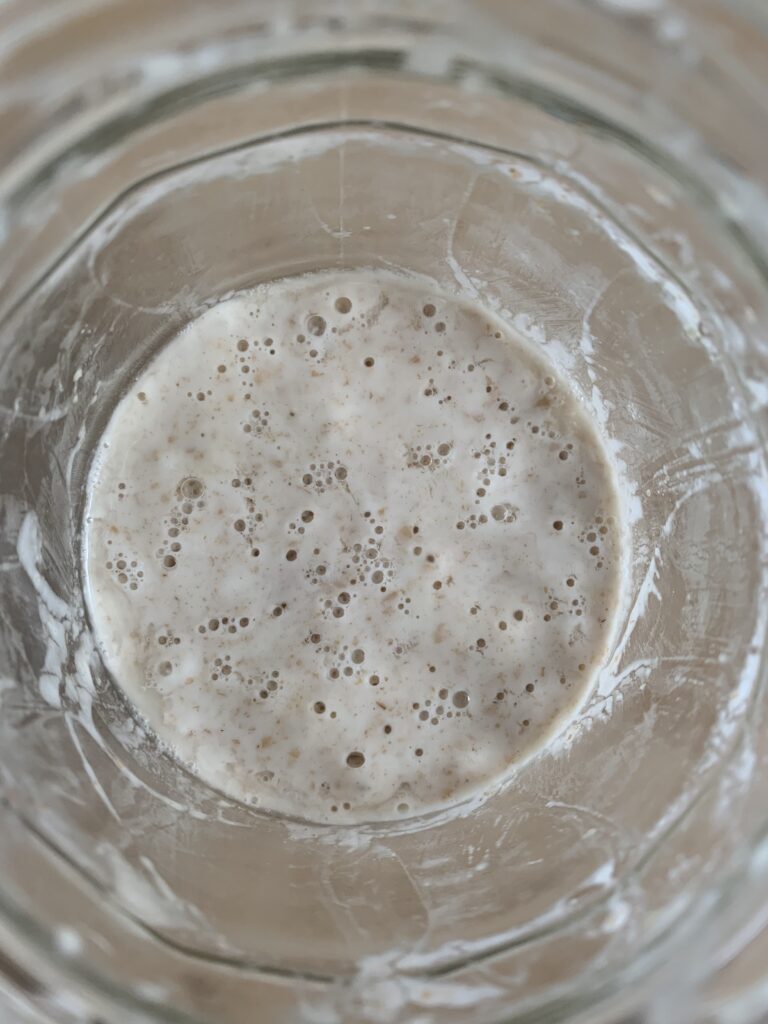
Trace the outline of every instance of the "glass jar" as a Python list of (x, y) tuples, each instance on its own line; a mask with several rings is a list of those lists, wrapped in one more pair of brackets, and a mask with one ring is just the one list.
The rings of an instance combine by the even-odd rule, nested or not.
[[(551, 0), (238, 2), (22, 0), (0, 14), (0, 189), (3, 270), (0, 282), (0, 880), (0, 966), (10, 1013), (30, 1021), (178, 1024), (474, 1022), (752, 1021), (761, 1006), (768, 914), (768, 725), (765, 691), (766, 547), (765, 428), (768, 315), (768, 15), (759, 3)], [(244, 807), (205, 787), (166, 754), (136, 719), (99, 661), (81, 598), (79, 535), (89, 457), (115, 403), (156, 350), (201, 310), (237, 289), (304, 270), (363, 266), (415, 270), (494, 309), (561, 368), (598, 421), (622, 476), (630, 563), (620, 631), (588, 706), (548, 750), (516, 771), (487, 799), (395, 825), (317, 826)]]

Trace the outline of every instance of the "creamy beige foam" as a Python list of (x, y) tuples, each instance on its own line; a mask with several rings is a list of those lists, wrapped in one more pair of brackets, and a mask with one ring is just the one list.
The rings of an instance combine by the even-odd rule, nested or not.
[(442, 807), (487, 786), (547, 743), (577, 711), (606, 652), (620, 579), (620, 534), (613, 472), (593, 424), (555, 370), (484, 309), (438, 292), (425, 280), (362, 272), (317, 274), (272, 283), (212, 307), (162, 350), (119, 404), (98, 449), (90, 479), (84, 544), (88, 602), (94, 630), (107, 666), (141, 714), (175, 755), (207, 782), (242, 801), (319, 821), (352, 821), (397, 817)]

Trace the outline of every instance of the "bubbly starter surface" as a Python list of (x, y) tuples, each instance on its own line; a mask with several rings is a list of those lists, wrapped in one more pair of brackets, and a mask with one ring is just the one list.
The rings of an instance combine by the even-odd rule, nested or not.
[(484, 309), (437, 292), (424, 280), (360, 271), (281, 280), (225, 301), (200, 316), (159, 353), (118, 405), (99, 446), (91, 473), (84, 541), (87, 598), (95, 634), (106, 664), (135, 707), (173, 754), (205, 781), (241, 801), (322, 822), (397, 818), (448, 805), (497, 781), (509, 767), (541, 749), (578, 709), (606, 652), (619, 589), (620, 537), (614, 474), (588, 415), (553, 368)]

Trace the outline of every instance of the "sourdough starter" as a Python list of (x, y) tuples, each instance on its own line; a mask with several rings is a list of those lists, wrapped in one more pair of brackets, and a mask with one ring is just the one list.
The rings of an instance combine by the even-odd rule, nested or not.
[(92, 623), (105, 665), (168, 750), (206, 782), (238, 800), (318, 822), (389, 819), (441, 808), (496, 784), (510, 769), (541, 750), (580, 709), (607, 649), (620, 583), (620, 534), (614, 473), (589, 414), (554, 368), (496, 317), (467, 301), (439, 293), (428, 280), (362, 271), (317, 274), (270, 283), (211, 307), (159, 353), (118, 404), (93, 460), (84, 533), (86, 592)]

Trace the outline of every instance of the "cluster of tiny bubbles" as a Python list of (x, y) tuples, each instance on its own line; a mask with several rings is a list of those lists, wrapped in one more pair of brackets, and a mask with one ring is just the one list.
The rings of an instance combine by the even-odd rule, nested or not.
[(478, 485), (475, 490), (475, 505), (486, 505), (485, 499), (489, 496), (489, 491), (495, 478), (505, 478), (508, 473), (510, 455), (516, 444), (516, 438), (508, 438), (502, 442), (500, 446), (490, 433), (486, 433), (483, 446), (474, 450), (472, 454), (475, 460), (479, 463), (476, 477)]
[[(246, 402), (252, 400), (251, 388), (253, 387), (253, 361), (263, 355), (275, 356), (277, 352), (277, 344), (271, 336), (260, 340), (256, 339), (250, 340), (243, 338), (237, 339), (234, 346), (235, 352), (233, 359), (233, 368), (239, 377), (241, 386), (245, 392), (243, 397)], [(243, 425), (244, 432), (249, 433), (256, 428), (246, 420)], [(224, 364), (218, 364), (217, 369), (218, 374), (226, 374), (228, 367)], [(245, 430), (246, 426), (250, 426), (252, 430)]]
[(603, 569), (605, 556), (604, 547), (610, 533), (610, 528), (615, 525), (615, 516), (598, 514), (594, 516), (593, 522), (580, 533), (579, 540), (587, 546), (589, 553), (595, 560), (595, 570)]
[[(443, 721), (454, 718), (460, 718), (469, 713), (470, 697), (469, 692), (461, 688), (452, 692), (446, 687), (442, 687), (433, 693), (433, 697), (420, 701), (413, 701), (411, 705), (417, 729), (429, 726), (439, 726)], [(421, 757), (423, 753), (423, 748), (419, 747), (414, 752), (417, 757)]]
[(332, 680), (348, 680), (352, 678), (362, 680), (368, 676), (368, 669), (365, 665), (366, 655), (364, 648), (354, 643), (339, 645), (324, 645), (321, 650), (328, 656), (326, 660), (328, 677)]
[(435, 445), (430, 444), (424, 445), (409, 446), (406, 450), (406, 466), (410, 468), (432, 471), (448, 465), (449, 457), (453, 446), (451, 442), (444, 441)]
[(137, 591), (144, 579), (144, 572), (140, 562), (121, 551), (112, 554), (111, 558), (105, 562), (105, 568), (111, 572), (116, 582), (123, 587), (132, 591)]
[(221, 657), (215, 657), (210, 666), (210, 677), (212, 682), (217, 682), (220, 680), (228, 682), (232, 682), (233, 667), (231, 663), (231, 654), (226, 654)]
[(227, 634), (234, 635), (243, 630), (247, 629), (251, 624), (251, 620), (249, 616), (238, 615), (230, 616), (224, 616), (218, 617), (214, 615), (198, 625), (197, 632), (202, 635), (213, 634), (220, 636)]
[[(288, 533), (295, 533), (299, 535), (304, 535), (308, 528), (315, 518), (315, 514), (313, 510), (309, 509), (304, 509), (296, 519), (288, 523), (287, 529)], [(293, 560), (291, 557), (289, 560)]]
[(333, 598), (326, 597), (322, 599), (322, 614), (327, 619), (331, 618), (338, 619), (344, 618), (346, 609), (353, 600), (353, 594), (346, 590), (342, 590)]
[[(305, 569), (305, 576), (311, 583), (316, 585), (324, 580), (327, 574), (328, 567), (324, 562), (320, 561), (312, 565)], [(314, 554), (319, 554), (319, 549), (314, 549)]]
[(561, 605), (566, 603), (559, 598), (547, 587), (546, 593), (545, 610), (542, 617), (546, 624), (562, 614)]
[(245, 681), (249, 686), (253, 687), (254, 693), (252, 700), (255, 702), (262, 702), (267, 700), (273, 695), (283, 688), (283, 683), (279, 670), (273, 670), (258, 676), (246, 676)]
[(384, 525), (378, 524), (372, 513), (363, 513), (372, 532), (363, 542), (357, 542), (352, 546), (350, 563), (347, 567), (354, 573), (350, 579), (350, 585), (361, 584), (365, 586), (371, 584), (378, 587), (382, 593), (386, 593), (388, 586), (395, 577), (396, 573), (392, 560), (381, 554), (382, 535), (385, 531)]
[(189, 391), (187, 393), (187, 397), (196, 401), (203, 402), (212, 395), (212, 391), (209, 389), (205, 391), (201, 390), (195, 391), (197, 392)]
[(250, 417), (243, 422), (242, 428), (244, 433), (249, 434), (253, 434), (260, 437), (266, 434), (271, 437), (271, 433), (269, 430), (269, 420), (270, 414), (268, 410), (254, 408), (250, 413)]
[(162, 632), (157, 635), (157, 643), (161, 646), (176, 646), (180, 645), (182, 641), (180, 636), (176, 635), (170, 628), (166, 627)]
[(494, 505), (491, 509), (491, 517), (494, 521), (507, 524), (514, 523), (517, 519), (519, 513), (519, 509), (508, 502)]
[(327, 327), (327, 322), (324, 317), (316, 313), (312, 313), (306, 319), (304, 332), (296, 334), (296, 343), (305, 347), (305, 357), (308, 362), (319, 362), (323, 359), (325, 352), (324, 346)]
[[(428, 398), (437, 398), (440, 396), (440, 392), (434, 379), (430, 377), (427, 382), (423, 390), (423, 395)], [(442, 400), (441, 402), (438, 404), (442, 404)]]
[(257, 534), (264, 521), (264, 513), (258, 508), (254, 494), (254, 479), (250, 476), (245, 475), (234, 477), (231, 481), (232, 488), (239, 493), (242, 498), (245, 508), (243, 512), (234, 519), (232, 525), (234, 531), (242, 536), (248, 545), (252, 557), (256, 558), (260, 556), (261, 551), (257, 543)]
[(176, 566), (182, 550), (181, 536), (188, 531), (193, 514), (205, 507), (204, 495), (206, 486), (198, 477), (190, 476), (182, 479), (176, 489), (177, 501), (170, 509), (163, 521), (165, 537), (162, 543), (155, 553), (163, 569), (170, 573)]
[(488, 516), (484, 513), (476, 514), (472, 513), (464, 519), (457, 521), (456, 526), (457, 530), (463, 530), (467, 527), (474, 530), (479, 526), (485, 525), (488, 521)]
[(251, 354), (257, 356), (264, 353), (271, 355), (276, 355), (276, 341), (271, 337), (266, 337), (262, 339), (254, 339), (250, 342), (246, 339), (242, 338), (237, 340), (235, 347), (237, 352), (236, 361), (243, 366), (248, 366), (248, 372), (250, 372), (250, 364)]
[(171, 629), (166, 627), (156, 638), (158, 645), (162, 648), (163, 652), (166, 656), (159, 661), (157, 665), (157, 673), (162, 677), (167, 677), (173, 672), (173, 662), (166, 657), (175, 646), (180, 646), (182, 642), (181, 637), (175, 634)]
[[(233, 663), (232, 656), (228, 653), (215, 657), (209, 664), (211, 681), (220, 684), (244, 684), (249, 687), (250, 703), (259, 704), (267, 700), (279, 690), (283, 688), (283, 681), (278, 670), (268, 670), (258, 673), (253, 673)], [(222, 626), (228, 620), (222, 619)], [(251, 717), (246, 709), (246, 717)], [(248, 732), (253, 732), (254, 728), (250, 728)]]
[(318, 494), (322, 494), (328, 489), (340, 486), (346, 486), (348, 471), (343, 464), (330, 460), (328, 462), (318, 463), (311, 463), (301, 477), (301, 483), (303, 487), (313, 490)]

